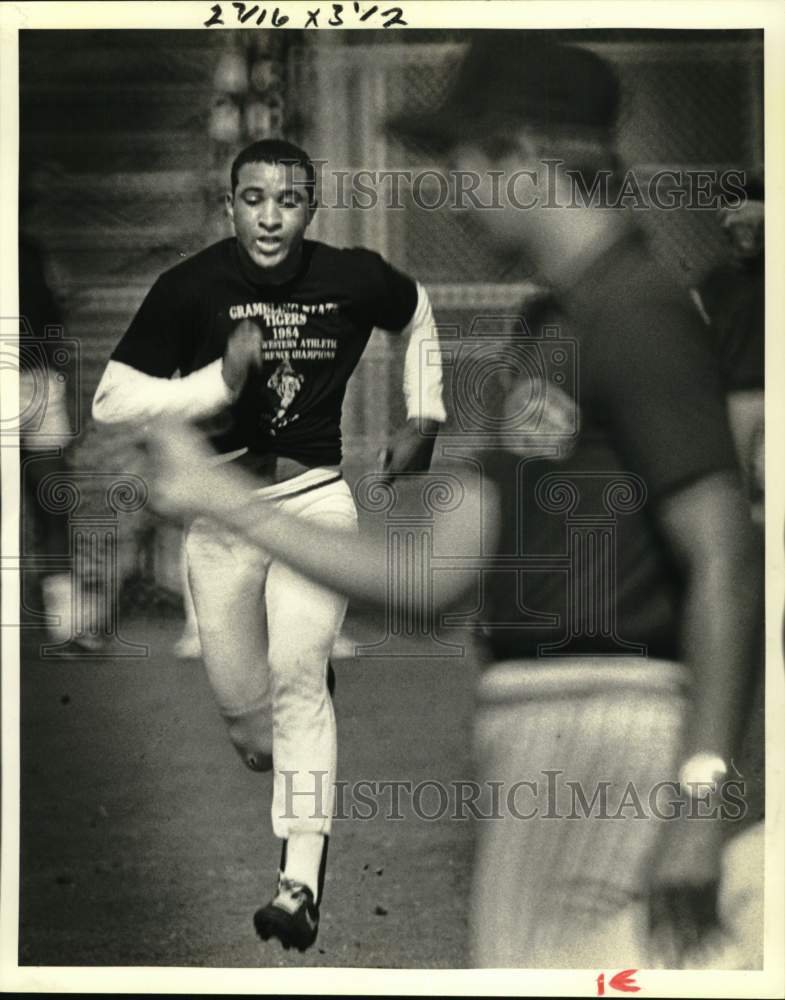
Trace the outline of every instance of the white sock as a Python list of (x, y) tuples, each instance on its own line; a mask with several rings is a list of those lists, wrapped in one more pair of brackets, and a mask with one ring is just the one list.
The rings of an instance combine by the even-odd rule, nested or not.
[(303, 884), (310, 888), (313, 894), (315, 902), (319, 902), (318, 896), (319, 876), (325, 839), (323, 835), (318, 833), (301, 832), (291, 834), (287, 841), (285, 870), (283, 874), (287, 878)]

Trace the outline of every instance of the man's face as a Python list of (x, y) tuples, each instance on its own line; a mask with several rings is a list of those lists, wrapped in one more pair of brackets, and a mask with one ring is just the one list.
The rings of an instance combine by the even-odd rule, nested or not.
[(269, 272), (286, 271), (288, 265), (298, 260), (305, 232), (314, 213), (309, 203), (306, 170), (301, 166), (259, 162), (243, 164), (238, 173), (238, 182), (233, 195), (227, 194), (227, 208), (239, 243), (255, 265)]
[(465, 203), (473, 212), (475, 218), (486, 230), (500, 251), (518, 250), (537, 240), (539, 226), (547, 221), (542, 219), (541, 206), (547, 197), (546, 178), (543, 164), (525, 149), (500, 155), (491, 156), (476, 144), (467, 143), (454, 146), (449, 155), (449, 169), (472, 177), (479, 185), (476, 189), (476, 200), (470, 199)]

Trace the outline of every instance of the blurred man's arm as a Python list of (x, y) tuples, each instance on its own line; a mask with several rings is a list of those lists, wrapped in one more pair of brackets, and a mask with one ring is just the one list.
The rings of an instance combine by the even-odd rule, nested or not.
[[(160, 512), (177, 518), (204, 515), (244, 534), (248, 539), (307, 576), (362, 603), (384, 606), (389, 599), (412, 600), (411, 594), (389, 593), (390, 560), (401, 556), (388, 550), (387, 541), (311, 522), (285, 513), (254, 493), (259, 483), (244, 470), (210, 462), (214, 456), (201, 435), (187, 425), (161, 422), (149, 438), (152, 461), (151, 480), (153, 503)], [(460, 501), (453, 509), (434, 517), (432, 551), (477, 557), (480, 532), (492, 552), (498, 535), (497, 501), (492, 483), (482, 482), (475, 472), (467, 469), (460, 474)], [(466, 573), (439, 573), (438, 587), (426, 588), (431, 603), (420, 612), (452, 605), (471, 584)], [(420, 578), (432, 570), (430, 553), (417, 546), (407, 557), (417, 562), (406, 570)]]
[[(737, 754), (763, 621), (761, 549), (750, 521), (747, 503), (736, 477), (732, 472), (719, 472), (690, 484), (660, 503), (660, 526), (682, 570), (684, 582), (681, 635), (682, 660), (691, 668), (695, 684), (687, 717), (680, 764), (684, 768), (690, 761), (723, 762), (730, 769)], [(668, 966), (679, 967), (684, 954), (697, 947), (717, 925), (716, 900), (725, 827), (718, 816), (700, 819), (688, 807), (689, 818), (674, 819), (666, 826), (652, 880), (651, 917), (655, 940)], [(715, 791), (701, 808), (718, 808), (720, 797)], [(706, 798), (711, 774), (705, 774), (706, 786), (694, 790)], [(690, 795), (690, 789), (682, 787), (682, 795)]]
[(727, 762), (734, 751), (734, 725), (740, 692), (745, 689), (760, 628), (762, 574), (756, 537), (738, 472), (724, 389), (711, 339), (694, 313), (676, 299), (656, 304), (643, 300), (632, 317), (625, 302), (604, 332), (603, 357), (615, 363), (605, 366), (594, 390), (606, 402), (625, 464), (644, 482), (678, 586), (679, 657), (695, 679), (695, 700), (687, 730), (686, 757), (696, 752), (717, 754)]
[[(417, 546), (405, 553), (391, 550), (386, 539), (328, 528), (281, 512), (274, 508), (264, 512), (258, 510), (254, 504), (221, 516), (224, 522), (303, 574), (355, 601), (384, 608), (388, 602), (410, 602), (417, 599), (405, 588), (390, 588), (391, 563), (408, 560), (405, 572), (407, 579), (422, 579), (434, 570), (430, 552), (425, 546)], [(481, 504), (479, 481), (466, 477), (463, 482), (462, 501), (456, 510), (436, 516), (433, 532), (433, 551), (447, 553), (456, 558), (466, 551), (467, 543), (478, 536), (481, 516), (485, 527), (485, 537), (495, 544), (495, 531), (498, 520), (494, 497), (487, 484)], [(431, 602), (418, 610), (423, 614), (453, 605), (467, 590), (471, 582), (465, 572), (439, 572), (438, 585), (426, 588)]]
[(763, 389), (742, 389), (728, 392), (728, 417), (754, 522), (762, 528), (765, 517), (764, 510), (765, 476), (764, 450), (765, 402)]
[[(694, 681), (674, 773), (662, 776), (664, 780), (679, 779), (683, 786), (698, 779), (709, 783), (731, 767), (756, 659), (761, 626), (762, 569), (755, 535), (740, 480), (719, 367), (711, 336), (695, 313), (677, 297), (618, 301), (599, 337), (598, 356), (605, 359), (594, 391), (606, 401), (625, 463), (645, 484), (667, 563), (673, 567), (672, 582), (677, 606), (678, 654)], [(717, 818), (676, 819), (662, 824), (651, 874), (650, 915), (654, 937), (667, 965), (680, 966), (684, 954), (717, 930), (716, 894), (725, 824)], [(696, 811), (684, 796), (682, 810)]]
[(659, 520), (667, 541), (681, 566), (685, 587), (682, 606), (681, 643), (683, 661), (691, 667), (695, 679), (694, 698), (684, 749), (686, 757), (698, 752), (714, 753), (729, 763), (737, 749), (739, 716), (762, 626), (762, 552), (749, 518), (748, 506), (737, 477), (729, 470), (704, 477), (662, 500), (659, 507)]

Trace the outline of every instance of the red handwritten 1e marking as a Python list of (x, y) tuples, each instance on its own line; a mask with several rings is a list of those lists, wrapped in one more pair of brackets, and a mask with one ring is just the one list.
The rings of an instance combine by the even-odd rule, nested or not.
[[(608, 983), (608, 987), (613, 990), (620, 992), (638, 992), (641, 988), (635, 983), (634, 976), (637, 971), (636, 969), (627, 969), (621, 971), (613, 976)], [(597, 996), (605, 996), (605, 973), (600, 973), (597, 978)]]

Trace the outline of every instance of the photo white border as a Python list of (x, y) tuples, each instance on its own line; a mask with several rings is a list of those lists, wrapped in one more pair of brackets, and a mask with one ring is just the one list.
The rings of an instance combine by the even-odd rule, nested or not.
[[(573, 0), (453, 0), (391, 0), (386, 6), (402, 6), (410, 28), (764, 28), (766, 223), (767, 625), (766, 936), (764, 972), (691, 972), (638, 971), (639, 997), (778, 997), (785, 994), (782, 947), (785, 931), (782, 888), (785, 883), (785, 813), (782, 806), (785, 777), (785, 685), (782, 650), (783, 612), (785, 605), (785, 477), (781, 443), (785, 434), (785, 263), (783, 234), (785, 217), (785, 6), (777, 0), (660, 0), (656, 2)], [(0, 857), (0, 989), (27, 992), (289, 993), (350, 994), (594, 996), (598, 970), (507, 970), (239, 969), (18, 967), (19, 816), (19, 628), (2, 629), (2, 853)], [(0, 6), (0, 229), (0, 317), (17, 316), (18, 30), (23, 29), (204, 29), (213, 3), (205, 2), (117, 2), (5, 3)], [(18, 451), (0, 447), (3, 492), (2, 565), (19, 555), (15, 508), (19, 505)], [(304, 27), (304, 10), (330, 6), (317, 0), (259, 1), (260, 5), (290, 15), (289, 27)], [(18, 621), (19, 581), (13, 572), (2, 572), (2, 620)], [(17, 389), (13, 373), (0, 371), (1, 417), (17, 412)], [(225, 16), (225, 29), (247, 30)], [(370, 21), (355, 31), (380, 27)]]

